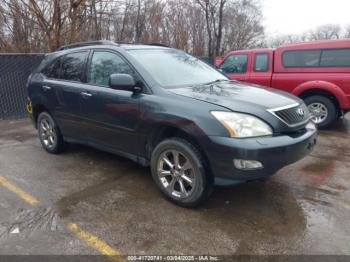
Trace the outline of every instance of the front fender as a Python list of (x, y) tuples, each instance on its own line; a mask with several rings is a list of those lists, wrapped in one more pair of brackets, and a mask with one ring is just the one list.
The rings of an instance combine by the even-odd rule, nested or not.
[(346, 95), (340, 87), (332, 83), (325, 81), (309, 81), (300, 85), (294, 89), (292, 93), (296, 96), (300, 96), (303, 93), (307, 91), (316, 90), (322, 90), (331, 94), (335, 96), (336, 97), (341, 108), (349, 108), (350, 106), (349, 100), (348, 100)]

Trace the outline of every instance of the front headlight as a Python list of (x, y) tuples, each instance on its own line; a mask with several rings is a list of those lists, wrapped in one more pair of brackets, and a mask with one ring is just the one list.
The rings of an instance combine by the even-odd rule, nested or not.
[(235, 138), (242, 138), (255, 137), (272, 135), (272, 130), (270, 126), (258, 118), (251, 115), (239, 113), (215, 111), (211, 113), (215, 118), (221, 122), (223, 126), (227, 129), (231, 136)]

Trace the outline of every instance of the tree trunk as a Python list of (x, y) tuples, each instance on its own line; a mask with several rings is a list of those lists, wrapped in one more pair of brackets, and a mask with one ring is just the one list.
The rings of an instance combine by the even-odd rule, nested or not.
[(224, 8), (226, 1), (227, 0), (221, 0), (220, 3), (219, 10), (218, 25), (218, 29), (216, 35), (216, 41), (215, 56), (221, 55), (220, 51), (221, 47), (222, 36), (223, 24), (223, 16)]

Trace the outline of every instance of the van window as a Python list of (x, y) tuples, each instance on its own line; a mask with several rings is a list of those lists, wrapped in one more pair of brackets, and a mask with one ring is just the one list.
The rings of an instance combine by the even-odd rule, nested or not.
[(75, 52), (77, 53), (73, 53), (65, 55), (62, 59), (62, 63), (61, 67), (62, 73), (60, 78), (65, 80), (74, 81), (81, 81), (82, 73), (85, 61), (87, 54), (87, 52)]
[(257, 54), (255, 55), (254, 64), (254, 71), (257, 72), (265, 72), (269, 71), (269, 54), (265, 53), (260, 53), (262, 54)]
[(350, 65), (350, 49), (331, 49), (327, 50), (323, 50), (322, 53), (321, 59), (320, 66), (325, 67), (340, 67), (344, 66), (345, 67), (349, 67)]
[(282, 58), (282, 62), (284, 67), (318, 67), (319, 65), (321, 50), (297, 50), (295, 51), (288, 51), (284, 52)]
[(245, 73), (247, 70), (248, 55), (242, 54), (238, 54), (240, 55), (232, 55), (225, 59), (223, 63), (221, 64), (220, 68), (223, 73)]

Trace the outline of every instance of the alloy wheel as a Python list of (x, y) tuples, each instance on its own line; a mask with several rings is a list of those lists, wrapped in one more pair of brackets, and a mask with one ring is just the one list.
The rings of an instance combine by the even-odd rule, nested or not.
[(39, 128), (39, 132), (42, 140), (44, 144), (48, 149), (52, 149), (55, 145), (57, 140), (57, 135), (55, 131), (54, 127), (50, 120), (46, 118), (42, 118), (40, 122)]
[(311, 118), (312, 120), (315, 124), (319, 124), (326, 120), (328, 116), (328, 110), (326, 106), (324, 104), (315, 102), (316, 103), (310, 103), (312, 104), (308, 105), (308, 108), (311, 114)]
[(181, 199), (190, 196), (194, 189), (195, 188), (196, 180), (195, 170), (191, 162), (185, 155), (180, 152), (176, 150), (167, 150), (160, 155), (158, 162), (158, 176), (160, 181), (162, 185), (169, 195), (176, 197)]

